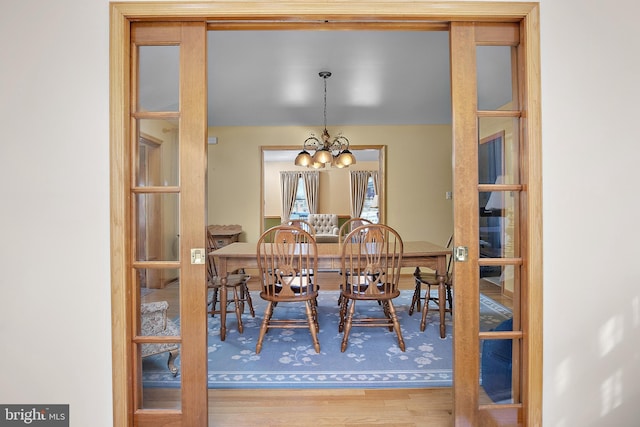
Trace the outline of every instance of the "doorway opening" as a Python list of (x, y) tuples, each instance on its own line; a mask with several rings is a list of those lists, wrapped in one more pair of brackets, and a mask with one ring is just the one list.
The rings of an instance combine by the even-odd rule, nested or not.
[[(426, 24), (424, 30), (403, 30), (297, 31), (281, 29), (254, 31), (212, 29), (208, 32), (209, 118), (208, 136), (217, 142), (208, 146), (208, 223), (220, 225), (238, 224), (244, 229), (238, 240), (255, 243), (261, 231), (259, 223), (276, 224), (281, 222), (280, 173), (298, 170), (293, 161), (309, 134), (321, 130), (323, 113), (322, 81), (317, 77), (320, 69), (330, 70), (332, 75), (327, 97), (327, 122), (330, 133), (346, 135), (356, 149), (357, 164), (347, 169), (321, 169), (318, 214), (338, 214), (341, 223), (350, 218), (350, 170), (379, 170), (380, 158), (370, 159), (367, 151), (358, 149), (361, 144), (385, 146), (387, 157), (382, 172), (387, 212), (384, 222), (398, 230), (405, 240), (428, 241), (444, 247), (453, 230), (453, 203), (446, 195), (452, 191), (451, 97), (449, 61), (449, 33), (440, 25), (432, 29)], [(408, 323), (420, 324), (420, 312), (409, 317), (408, 312), (415, 285), (412, 268), (403, 270), (401, 286), (409, 301), (400, 307)], [(382, 202), (375, 197), (374, 180), (370, 179), (365, 215), (378, 223)], [(451, 336), (439, 344), (449, 363), (438, 374), (452, 379)], [(337, 292), (340, 275), (335, 271), (322, 273), (322, 290)], [(251, 275), (250, 288), (257, 297), (259, 286), (256, 271), (246, 271)], [(266, 195), (252, 199), (256, 186), (264, 184)], [(429, 330), (437, 329), (436, 312), (429, 313)], [(270, 154), (268, 161), (250, 156), (261, 149)], [(227, 339), (248, 339), (246, 332), (227, 334)], [(374, 368), (383, 371), (392, 367), (390, 362)], [(412, 360), (419, 357), (412, 349), (405, 357)], [(433, 372), (442, 353), (433, 355)], [(451, 316), (447, 315), (448, 335), (452, 334)], [(219, 365), (213, 358), (218, 353), (210, 352), (209, 364)], [(264, 210), (263, 216), (256, 221), (257, 210)], [(255, 173), (259, 166), (264, 170), (262, 177)], [(258, 97), (243, 94), (264, 92)], [(234, 329), (235, 315), (228, 322)], [(276, 152), (266, 150), (272, 147), (281, 148)], [(254, 322), (245, 312), (245, 321)], [(325, 351), (340, 351), (338, 346)], [(305, 190), (301, 180), (298, 191)], [(210, 337), (214, 346), (218, 337)], [(237, 51), (244, 53), (234, 60)]]

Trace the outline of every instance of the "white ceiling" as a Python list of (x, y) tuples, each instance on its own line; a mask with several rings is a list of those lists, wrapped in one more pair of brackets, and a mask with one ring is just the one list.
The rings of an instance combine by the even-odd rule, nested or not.
[[(327, 81), (327, 125), (451, 124), (448, 32), (390, 31), (209, 31), (208, 36), (208, 126), (275, 126), (302, 125), (323, 126), (323, 79), (317, 74), (325, 69), (333, 74)], [(178, 47), (142, 47), (140, 58), (141, 83), (140, 88), (141, 102), (144, 108), (157, 111), (177, 109)], [(479, 102), (482, 109), (496, 108), (510, 100), (511, 95), (509, 47), (478, 49), (478, 74), (487, 76), (479, 87)]]

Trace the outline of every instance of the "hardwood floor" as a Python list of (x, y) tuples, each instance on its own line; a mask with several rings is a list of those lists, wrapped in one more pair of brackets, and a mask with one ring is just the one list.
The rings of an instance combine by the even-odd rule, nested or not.
[(406, 389), (328, 390), (209, 390), (209, 426), (327, 426), (340, 427), (386, 425), (384, 426), (424, 426), (443, 427), (452, 425), (452, 393), (450, 388), (411, 390)]
[[(452, 425), (452, 388), (435, 388), (431, 389), (336, 389), (301, 390), (297, 389), (245, 390), (209, 390), (208, 397), (209, 427), (245, 427), (254, 426), (269, 427), (292, 426), (301, 427), (314, 426), (351, 427), (359, 426), (436, 427), (448, 427)], [(179, 391), (172, 389), (145, 389), (145, 408), (162, 408), (175, 407), (174, 403), (179, 397)]]
[[(268, 427), (291, 426), (330, 426), (337, 427), (374, 426), (378, 425), (404, 427), (416, 426), (447, 427), (452, 425), (452, 388), (434, 388), (430, 389), (265, 389), (258, 390), (240, 389), (236, 390), (212, 389), (208, 391), (209, 427), (229, 427), (260, 426)], [(178, 389), (144, 389), (144, 408), (176, 408), (180, 395)], [(172, 316), (178, 316), (179, 284), (173, 283), (163, 289), (151, 290), (142, 297), (143, 301), (168, 300)], [(480, 289), (483, 294), (510, 308), (513, 304), (510, 298), (502, 293), (500, 288), (489, 281), (480, 280)], [(338, 290), (337, 273), (320, 273), (319, 281), (325, 290)], [(414, 288), (413, 276), (407, 274), (401, 278), (400, 287), (407, 290)], [(248, 284), (254, 298), (258, 298), (259, 281), (253, 277)]]

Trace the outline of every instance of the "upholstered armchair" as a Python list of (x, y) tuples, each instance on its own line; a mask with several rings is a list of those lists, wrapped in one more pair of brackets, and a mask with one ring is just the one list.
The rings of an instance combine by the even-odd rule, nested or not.
[(338, 214), (309, 214), (307, 221), (314, 229), (316, 242), (321, 243), (337, 243), (339, 239)]
[[(140, 308), (141, 318), (141, 334), (147, 336), (178, 336), (180, 333), (178, 326), (172, 320), (167, 318), (167, 310), (169, 305), (167, 301), (157, 301), (159, 302), (142, 303)], [(141, 344), (141, 358), (163, 353), (168, 352), (169, 356), (167, 364), (168, 368), (175, 377), (178, 373), (178, 369), (174, 363), (175, 359), (179, 353), (180, 347), (178, 343), (160, 343), (156, 344)]]

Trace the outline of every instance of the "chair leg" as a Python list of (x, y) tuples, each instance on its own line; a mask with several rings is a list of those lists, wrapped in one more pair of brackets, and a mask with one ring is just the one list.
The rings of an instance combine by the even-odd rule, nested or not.
[[(353, 300), (349, 309), (349, 311), (344, 327), (344, 333), (342, 342), (341, 347), (341, 352), (344, 352), (346, 350), (348, 343), (348, 337), (352, 326), (352, 322), (353, 318), (355, 312), (356, 300)], [(345, 301), (342, 303), (346, 305)]]
[(346, 313), (347, 315), (348, 303), (350, 301), (341, 294), (341, 303), (339, 312), (340, 314), (340, 318), (339, 322), (338, 329), (339, 332), (343, 332), (345, 323)]
[(272, 314), (273, 308), (273, 302), (268, 300), (267, 306), (265, 310), (264, 316), (260, 330), (259, 337), (256, 346), (256, 354), (259, 354), (262, 348), (263, 342), (264, 337), (268, 329), (268, 325)]
[(402, 336), (400, 324), (398, 320), (393, 302), (390, 300), (387, 301), (391, 320), (393, 324), (393, 328), (394, 328), (398, 338), (398, 344), (401, 351), (405, 352), (405, 343)]
[(251, 296), (246, 281), (242, 283), (241, 294), (243, 300), (246, 300), (247, 304), (248, 304), (250, 313), (252, 317), (255, 317), (255, 313), (253, 305)]
[(315, 299), (310, 301), (310, 305), (312, 317), (314, 322), (314, 325), (316, 332), (319, 332), (319, 323), (317, 311), (317, 299)]
[(243, 333), (242, 313), (241, 308), (242, 307), (241, 302), (239, 295), (238, 287), (236, 286), (237, 287), (233, 287), (233, 298), (235, 307), (236, 319), (237, 317), (238, 331), (239, 333)]
[(212, 294), (211, 309), (210, 311), (211, 317), (214, 317), (215, 315), (215, 308), (217, 304), (218, 296), (218, 288), (214, 288), (212, 290)]
[(417, 311), (420, 311), (421, 303), (421, 282), (420, 280), (416, 278), (415, 281), (415, 288), (410, 308), (408, 313), (411, 317), (414, 311), (414, 307)]
[(318, 334), (318, 327), (317, 316), (314, 316), (314, 309), (312, 301), (306, 301), (305, 304), (306, 313), (309, 327), (314, 347), (316, 353), (320, 353), (320, 346), (317, 334)]
[[(390, 332), (393, 331), (393, 322), (391, 314), (391, 312), (389, 304), (390, 301), (386, 300), (387, 301), (382, 302), (383, 310), (383, 312), (386, 318), (389, 319), (389, 325), (388, 329)], [(381, 302), (380, 300), (379, 303)]]
[(426, 320), (429, 308), (430, 288), (430, 286), (427, 286), (424, 305), (423, 304), (422, 311), (422, 316), (420, 326), (420, 331), (424, 331), (426, 328)]

